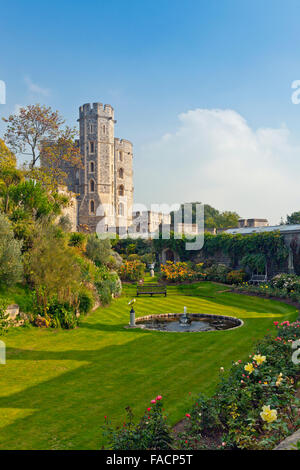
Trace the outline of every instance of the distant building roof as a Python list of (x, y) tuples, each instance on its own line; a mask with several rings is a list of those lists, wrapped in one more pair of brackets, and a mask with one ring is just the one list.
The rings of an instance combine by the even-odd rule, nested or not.
[(236, 228), (228, 229), (224, 232), (226, 233), (233, 234), (246, 234), (255, 233), (270, 232), (274, 231), (287, 232), (300, 232), (300, 224), (296, 224), (294, 225), (288, 225), (266, 226), (254, 227)]

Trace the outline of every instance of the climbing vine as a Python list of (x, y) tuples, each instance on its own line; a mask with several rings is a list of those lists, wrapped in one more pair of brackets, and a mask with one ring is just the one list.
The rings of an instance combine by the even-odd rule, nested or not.
[[(247, 235), (223, 233), (215, 235), (208, 233), (204, 233), (204, 244), (202, 251), (205, 257), (212, 257), (218, 253), (222, 253), (230, 257), (234, 265), (245, 256), (254, 255), (260, 255), (260, 262), (265, 258), (267, 262), (272, 261), (279, 264), (285, 260), (288, 255), (288, 251), (285, 245), (283, 236), (278, 231), (270, 232), (253, 233)], [(181, 260), (185, 260), (192, 259), (195, 255), (195, 251), (189, 251), (185, 249), (185, 244), (186, 240), (184, 236), (180, 239), (175, 239), (173, 233), (171, 233), (171, 238), (166, 240), (161, 238), (153, 240), (154, 249), (157, 253), (168, 247), (179, 254)]]

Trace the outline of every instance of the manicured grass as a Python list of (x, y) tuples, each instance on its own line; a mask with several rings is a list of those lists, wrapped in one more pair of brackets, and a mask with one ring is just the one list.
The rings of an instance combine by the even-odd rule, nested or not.
[(20, 328), (10, 332), (4, 339), (7, 345), (7, 365), (0, 365), (0, 449), (99, 449), (103, 443), (101, 428), (106, 414), (116, 423), (122, 423), (125, 407), (130, 405), (138, 417), (142, 414), (150, 399), (159, 394), (163, 395), (170, 421), (174, 424), (183, 417), (190, 403), (200, 391), (210, 393), (214, 390), (221, 366), (228, 368), (233, 360), (247, 358), (254, 341), (263, 336), (276, 320), (294, 319), (298, 316), (295, 307), (279, 302), (227, 292), (228, 287), (207, 282), (168, 288), (168, 296), (142, 297), (137, 299), (135, 306), (137, 316), (153, 313), (182, 312), (185, 304), (190, 312), (212, 313), (236, 316), (244, 320), (244, 326), (233, 330), (201, 333), (169, 333), (123, 329), (129, 321), (128, 301), (136, 295), (134, 286), (126, 286), (122, 298), (114, 301), (110, 307), (99, 309), (83, 320), (80, 328), (71, 331), (32, 328)]

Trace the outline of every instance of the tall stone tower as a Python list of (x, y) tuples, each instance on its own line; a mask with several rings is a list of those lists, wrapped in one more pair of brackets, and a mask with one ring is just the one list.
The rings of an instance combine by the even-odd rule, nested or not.
[(90, 231), (111, 231), (116, 228), (121, 232), (126, 229), (132, 222), (133, 187), (132, 155), (132, 144), (128, 141), (114, 138), (114, 110), (111, 106), (100, 103), (85, 104), (79, 108), (79, 116), (80, 138), (79, 142), (82, 158), (83, 168), (75, 171), (75, 190), (78, 194), (78, 221), (79, 229), (87, 226)]

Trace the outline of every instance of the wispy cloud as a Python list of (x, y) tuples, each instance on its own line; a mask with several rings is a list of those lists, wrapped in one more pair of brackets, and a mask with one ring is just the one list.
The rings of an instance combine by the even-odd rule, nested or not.
[(31, 80), (30, 77), (26, 76), (24, 79), (29, 91), (35, 94), (44, 95), (42, 96), (47, 96), (50, 94), (50, 90), (47, 88), (42, 87)]
[[(273, 223), (279, 223), (280, 217), (299, 209), (299, 186), (298, 181), (300, 169), (299, 155), (300, 151), (299, 141), (294, 143), (289, 131), (285, 126), (278, 129), (264, 128), (253, 130), (243, 117), (233, 110), (211, 109), (195, 109), (179, 115), (179, 125), (177, 129), (141, 149), (140, 156), (148, 181), (155, 181), (155, 188), (159, 188), (159, 199), (167, 202), (174, 201), (186, 202), (193, 201), (202, 201), (223, 210), (235, 210), (243, 217), (267, 217)], [(143, 188), (136, 188), (148, 199), (153, 198), (153, 183), (146, 188), (143, 180)]]

